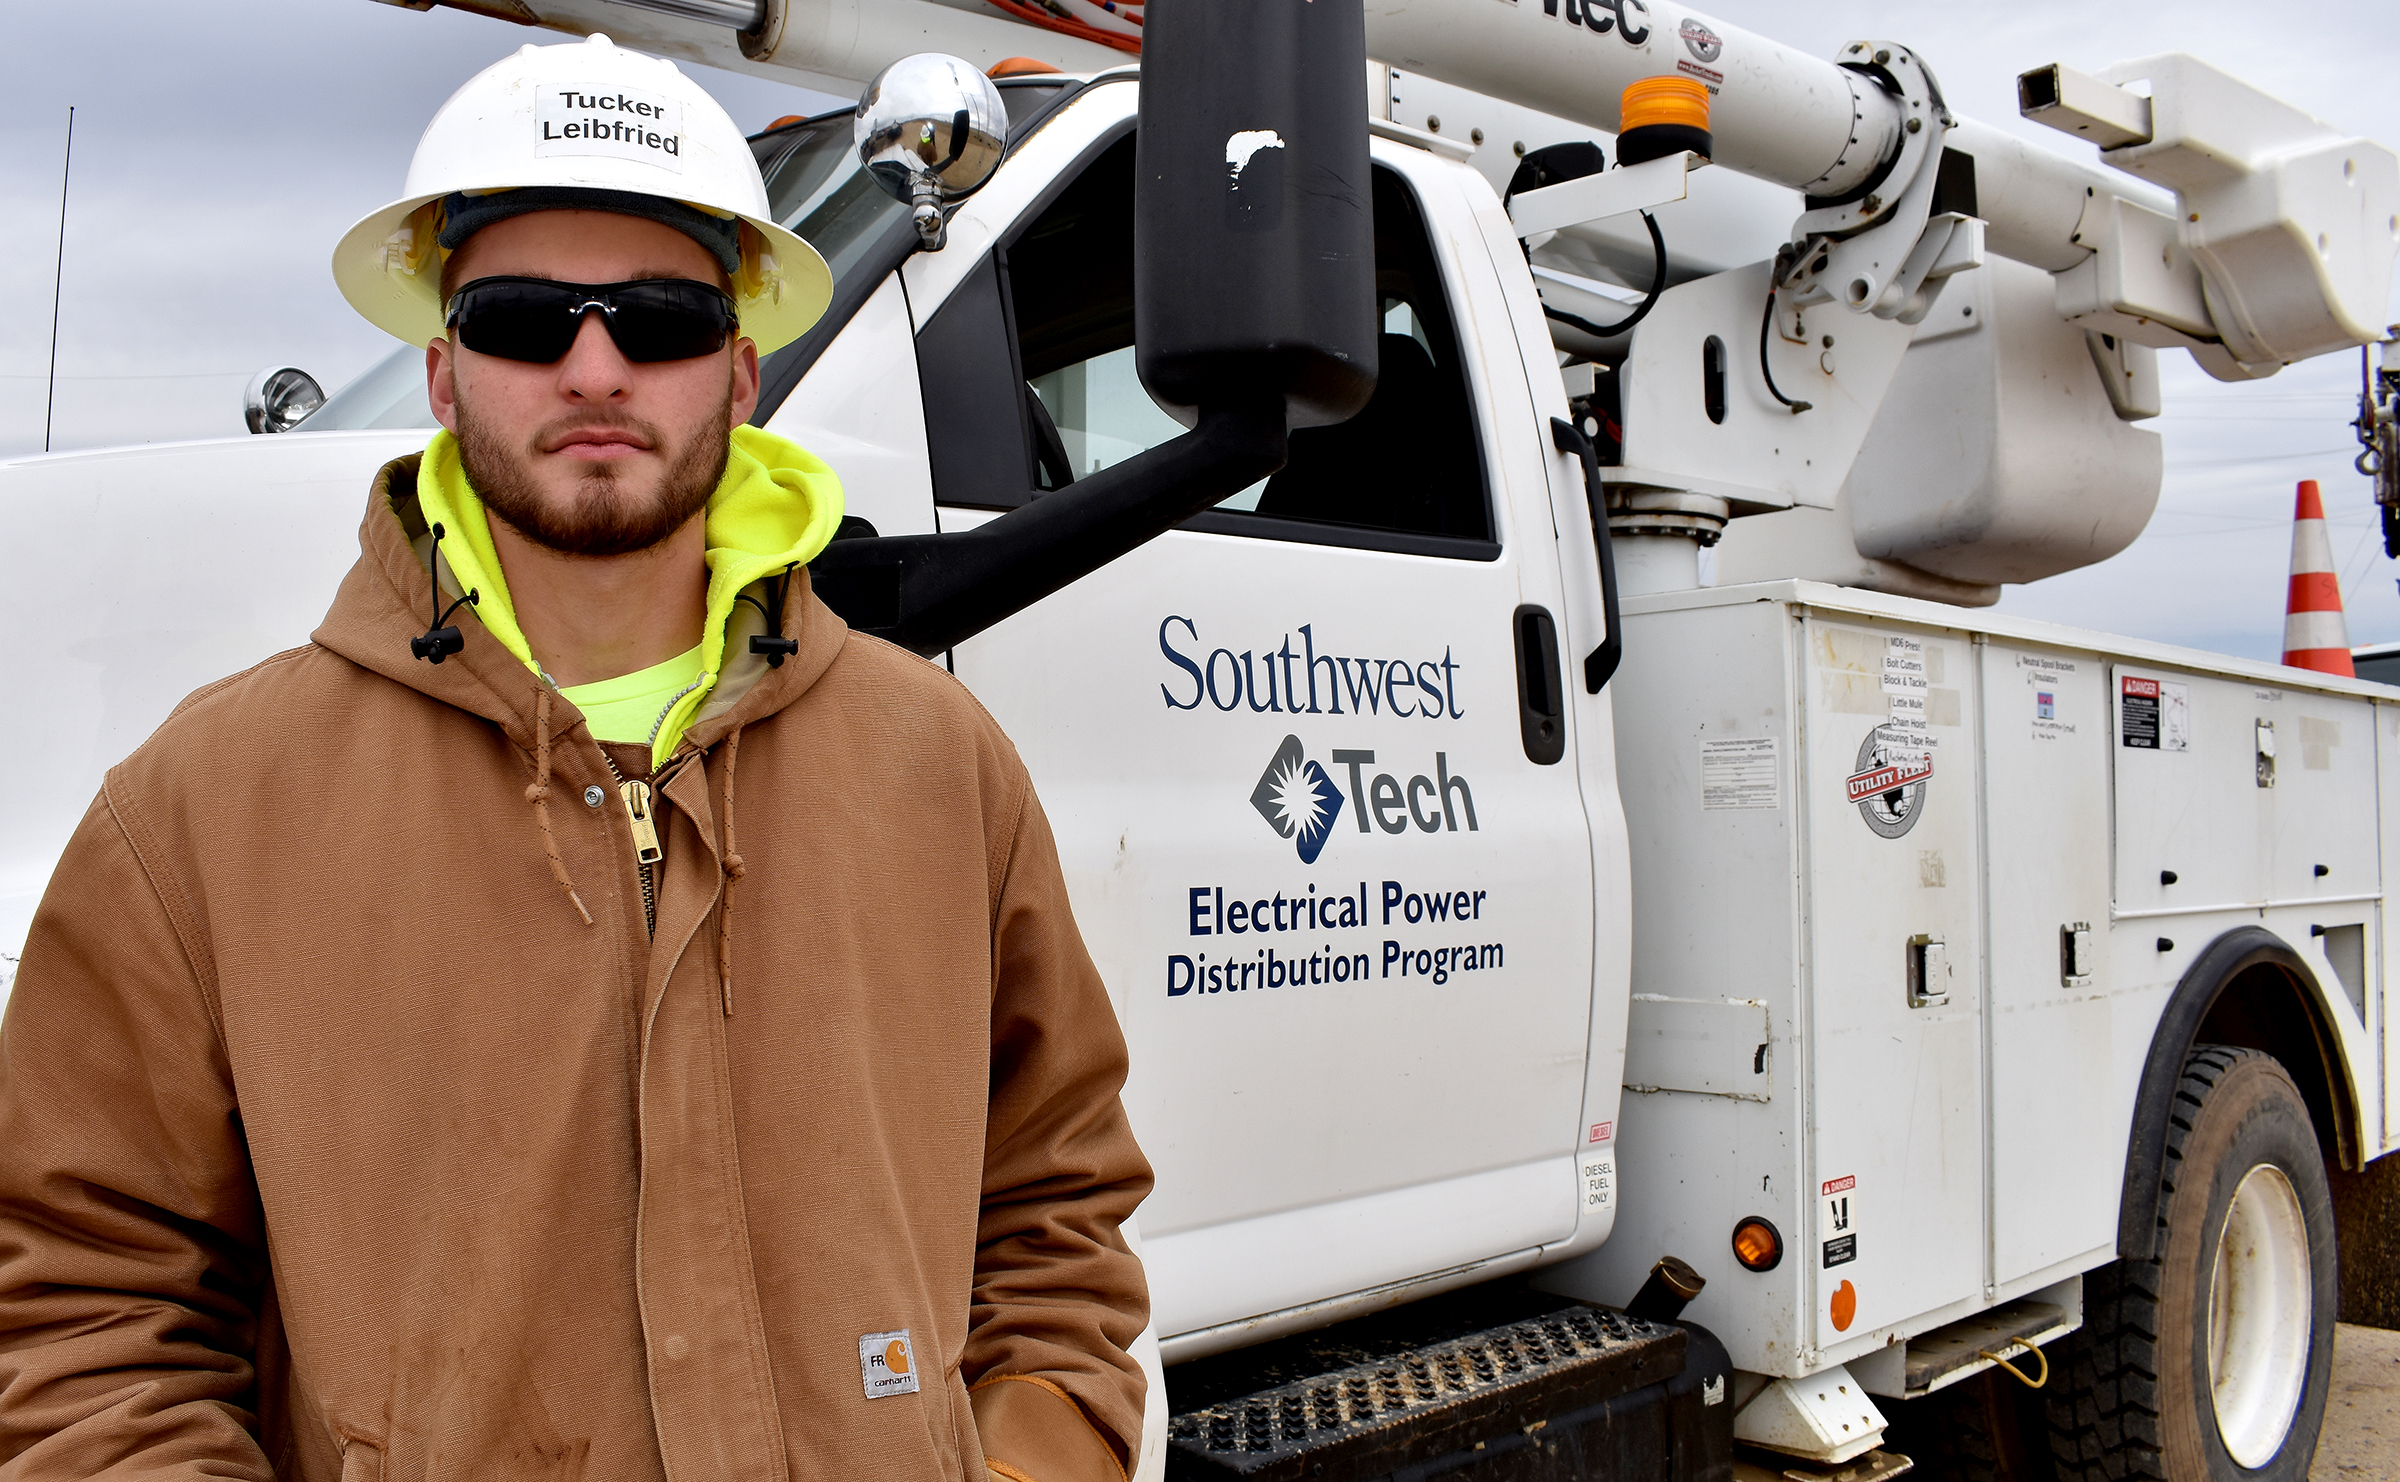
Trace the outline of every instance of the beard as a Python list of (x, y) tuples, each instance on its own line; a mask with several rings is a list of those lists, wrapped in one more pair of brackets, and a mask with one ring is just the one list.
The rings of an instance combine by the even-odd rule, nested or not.
[[(463, 398), (456, 403), (457, 437), (463, 471), (489, 511), (533, 543), (562, 554), (609, 558), (649, 549), (675, 533), (705, 506), (722, 479), (729, 457), (730, 386), (714, 416), (673, 443), (655, 423), (594, 411), (563, 418), (537, 429), (521, 447), (511, 447), (500, 434), (476, 418)], [(587, 465), (575, 471), (565, 498), (544, 492), (534, 474), (543, 441), (587, 425), (629, 428), (653, 449), (671, 449), (665, 474), (654, 485), (612, 462)]]

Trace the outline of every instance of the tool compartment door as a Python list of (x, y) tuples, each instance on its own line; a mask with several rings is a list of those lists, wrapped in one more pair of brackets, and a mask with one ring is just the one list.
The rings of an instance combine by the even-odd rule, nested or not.
[[(2257, 722), (2267, 717), (2258, 694), (2247, 683), (2152, 666), (2119, 663), (2112, 668), (2115, 871), (2115, 911), (2118, 921), (2169, 921), (2218, 909), (2256, 909), (2267, 899), (2268, 865), (2276, 842), (2271, 790), (2256, 785)], [(2126, 940), (2143, 946), (2158, 932), (2131, 931)]]
[(2262, 865), (2269, 904), (2263, 920), (2298, 951), (2317, 980), (2367, 1139), (2382, 1119), (2377, 986), (2372, 970), (2381, 897), (2378, 774), (2374, 729), (2377, 707), (2369, 700), (2295, 687), (2247, 686), (2259, 718), (2272, 722), (2276, 752), (2272, 789), (2252, 788), (2269, 814), (2270, 844)]
[[(2109, 665), (2090, 653), (1993, 640), (1982, 651), (1988, 836), (1990, 1046), (1993, 1272), (2001, 1286), (2112, 1248), (2116, 1237), (2131, 1089), (2138, 1080), (2156, 1007), (2120, 994), (2108, 961), (2110, 878), (2105, 836), (2113, 707)], [(2084, 958), (2070, 961), (2064, 933), (2089, 928)]]
[[(1791, 1242), (1814, 1281), (1814, 1322), (1804, 1331), (1822, 1351), (1983, 1292), (1983, 1165), (1978, 777), (1974, 648), (1962, 634), (1813, 611), (1798, 631), (1806, 650), (1807, 759), (1802, 781), (1808, 818), (1810, 1099), (1813, 1127), (1810, 1227)], [(1930, 979), (1938, 1000), (1911, 1004), (1912, 966), (1931, 956)]]
[[(2252, 688), (2258, 718), (2273, 722), (2277, 754), (2272, 791), (2272, 847), (2265, 866), (2267, 899), (2278, 902), (2349, 903), (2380, 893), (2378, 829), (2373, 805), (2377, 783), (2373, 729), (2375, 708), (2371, 701), (2308, 690)], [(2363, 912), (2317, 912), (2310, 924), (2363, 919)]]
[[(1530, 632), (1557, 725), (1570, 728), (1566, 663), (1538, 632), (1562, 617), (1544, 449), (1507, 445), (1538, 432), (1521, 366), (1477, 361), (1477, 315), (1505, 319), (1493, 272), (1439, 223), (1464, 207), (1453, 165), (1379, 143), (1374, 174), (1382, 367), (1377, 400), (1349, 424), (1295, 433), (1286, 470), (958, 648), (954, 667), (1020, 746), (1053, 819), (1083, 933), (1118, 1002), (1133, 1051), (1127, 1103), (1159, 1179), (1142, 1217), (1158, 1327), (1168, 1338), (1497, 1257), (1517, 1258), (1572, 1231), (1592, 964), (1592, 869), (1571, 735), (1561, 761), (1534, 760), (1518, 654)], [(944, 527), (990, 518), (1006, 489), (1053, 488), (1178, 434), (1134, 379), (1131, 310), (1132, 136), (1106, 137), (977, 264), (946, 267), (959, 286), (923, 315), (919, 342)]]

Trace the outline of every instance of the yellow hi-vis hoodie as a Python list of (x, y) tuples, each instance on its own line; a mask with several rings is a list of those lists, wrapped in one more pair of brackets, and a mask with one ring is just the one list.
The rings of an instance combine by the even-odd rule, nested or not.
[[(734, 428), (725, 473), (707, 505), (706, 528), (709, 585), (698, 681), (667, 708), (652, 739), (653, 766), (663, 765), (716, 685), (726, 661), (727, 632), (738, 594), (753, 582), (811, 561), (830, 540), (843, 515), (843, 496), (838, 478), (826, 464), (788, 439), (752, 426)], [(431, 438), (418, 470), (417, 493), (426, 520), (445, 526), (441, 555), (462, 592), (476, 592), (474, 612), (489, 633), (536, 675), (543, 674), (518, 623), (482, 500), (469, 483), (453, 435), (445, 429)]]

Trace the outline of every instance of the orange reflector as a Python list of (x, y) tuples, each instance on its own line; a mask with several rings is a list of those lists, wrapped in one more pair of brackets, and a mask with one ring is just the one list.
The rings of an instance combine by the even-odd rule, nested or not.
[(1059, 66), (1023, 56), (1013, 56), (994, 63), (987, 71), (987, 75), (995, 79), (1023, 75), (1056, 73), (1060, 71)]
[(1836, 1332), (1846, 1332), (1856, 1318), (1858, 1293), (1850, 1280), (1842, 1280), (1830, 1301), (1830, 1317)]
[(1709, 92), (1700, 80), (1683, 76), (1655, 76), (1637, 80), (1627, 85), (1622, 94), (1620, 132), (1653, 125), (1679, 125), (1707, 132), (1710, 127)]
[(1783, 1254), (1783, 1242), (1775, 1226), (1764, 1218), (1753, 1216), (1742, 1220), (1733, 1231), (1732, 1245), (1738, 1261), (1747, 1269), (1756, 1272), (1770, 1271), (1779, 1264)]

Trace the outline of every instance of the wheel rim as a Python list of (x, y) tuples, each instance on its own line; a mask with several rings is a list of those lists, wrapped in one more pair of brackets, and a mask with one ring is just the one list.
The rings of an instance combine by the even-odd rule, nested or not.
[(2279, 1451), (2294, 1421), (2305, 1384), (2313, 1317), (2312, 1276), (2305, 1218), (2293, 1184), (2280, 1169), (2263, 1163), (2249, 1170), (2237, 1187), (2219, 1235), (2209, 1305), (2209, 1365), (2214, 1411), (2220, 1436), (2232, 1460), (2246, 1469), (2259, 1468)]

